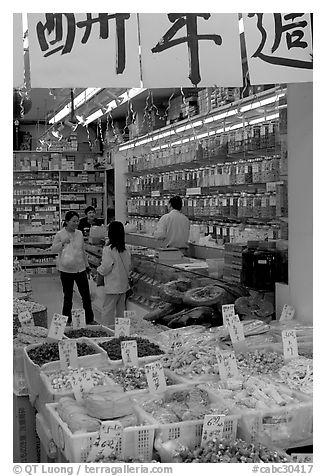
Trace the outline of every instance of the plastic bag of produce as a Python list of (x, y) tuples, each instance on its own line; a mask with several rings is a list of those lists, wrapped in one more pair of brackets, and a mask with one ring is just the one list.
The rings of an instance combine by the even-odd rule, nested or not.
[(132, 414), (133, 410), (132, 404), (130, 398), (126, 395), (121, 386), (117, 385), (107, 385), (99, 387), (95, 387), (86, 394), (84, 398), (84, 404), (87, 411), (88, 415), (101, 419), (108, 419), (108, 420), (117, 418)]
[[(164, 443), (160, 435), (155, 439), (154, 446), (160, 457), (161, 463), (179, 463), (183, 461), (180, 453), (186, 450), (185, 446), (181, 441), (177, 439), (173, 440), (169, 440)], [(189, 445), (191, 442), (189, 440)]]
[(61, 256), (61, 262), (64, 267), (68, 269), (72, 269), (74, 266), (76, 262), (76, 257), (74, 249), (72, 243), (68, 243), (63, 249)]

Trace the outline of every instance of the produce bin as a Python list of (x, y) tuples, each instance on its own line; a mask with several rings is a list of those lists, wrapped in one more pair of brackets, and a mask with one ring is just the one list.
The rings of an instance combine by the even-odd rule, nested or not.
[[(33, 318), (34, 324), (36, 326), (47, 328), (47, 308), (44, 308), (44, 310), (33, 312), (31, 313)], [(14, 329), (15, 327), (16, 328), (22, 327), (18, 318), (18, 314), (13, 314)]]
[[(40, 375), (41, 370), (47, 371), (56, 370), (58, 367), (59, 361), (50, 362), (42, 365), (41, 367), (33, 362), (28, 355), (28, 351), (34, 348), (40, 347), (43, 344), (33, 344), (25, 347), (24, 350), (24, 369), (29, 392), (30, 401), (33, 405), (40, 392), (42, 387)], [(78, 361), (79, 367), (95, 367), (104, 366), (107, 362), (107, 356), (106, 352), (90, 339), (85, 338), (81, 338), (76, 340), (78, 342), (87, 344), (98, 352), (94, 354), (78, 357)]]
[[(67, 460), (72, 463), (86, 462), (92, 443), (98, 435), (98, 432), (82, 433), (77, 433), (73, 434), (66, 423), (62, 420), (56, 410), (58, 405), (57, 403), (45, 404), (50, 415), (51, 431), (54, 442)], [(128, 427), (124, 429), (122, 437), (119, 442), (117, 454), (121, 459), (134, 458), (144, 458), (144, 460), (149, 462), (152, 458), (155, 426), (148, 424), (146, 420), (142, 420), (138, 423), (143, 426)]]
[(36, 431), (39, 438), (42, 446), (48, 458), (54, 460), (57, 456), (57, 447), (54, 442), (52, 437), (50, 428), (45, 420), (44, 416), (37, 412), (36, 417)]

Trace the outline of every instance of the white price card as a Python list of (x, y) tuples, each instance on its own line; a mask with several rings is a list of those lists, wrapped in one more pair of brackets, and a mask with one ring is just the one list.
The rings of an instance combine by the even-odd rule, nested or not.
[(92, 376), (94, 370), (90, 368), (88, 369), (79, 369), (73, 372), (69, 377), (72, 388), (75, 398), (78, 402), (82, 402), (84, 393), (90, 390), (94, 387), (94, 380)]
[(239, 316), (236, 314), (232, 316), (228, 314), (225, 318), (225, 325), (229, 332), (232, 344), (235, 350), (240, 351), (247, 351), (248, 347), (245, 340), (243, 325), (240, 321)]
[(172, 351), (173, 351), (182, 347), (183, 343), (183, 339), (179, 331), (175, 330), (176, 331), (171, 331), (169, 335), (169, 346)]
[(124, 311), (124, 318), (133, 319), (131, 318), (136, 318), (137, 316), (137, 314), (135, 310), (126, 310), (128, 311)]
[(63, 336), (65, 330), (66, 324), (68, 320), (68, 316), (65, 316), (60, 314), (54, 313), (53, 318), (52, 318), (49, 330), (47, 337), (50, 339), (57, 340), (61, 340)]
[(20, 312), (18, 315), (18, 319), (21, 324), (22, 327), (27, 326), (34, 326), (34, 322), (33, 317), (30, 311), (26, 310), (27, 311)]
[(297, 358), (298, 356), (298, 347), (297, 340), (296, 331), (292, 329), (293, 330), (283, 330), (282, 332), (283, 350), (284, 358), (287, 359)]
[(280, 317), (280, 321), (288, 321), (293, 319), (295, 314), (295, 309), (293, 306), (286, 304), (283, 307), (282, 312)]
[(236, 357), (234, 351), (221, 351), (218, 347), (216, 350), (216, 354), (219, 372), (221, 380), (226, 380), (230, 378), (239, 378), (239, 371), (237, 366)]
[(204, 419), (202, 435), (201, 444), (202, 447), (206, 446), (208, 440), (210, 440), (213, 436), (220, 440), (223, 436), (224, 424), (225, 419), (225, 415), (220, 414), (213, 414), (209, 415), (205, 415)]
[(234, 304), (228, 304), (226, 305), (222, 305), (222, 309), (223, 323), (225, 326), (225, 321), (227, 317), (230, 317), (235, 315), (235, 309)]
[(187, 196), (192, 195), (201, 195), (201, 187), (197, 187), (193, 188), (187, 188), (186, 190), (186, 194)]
[(123, 362), (126, 367), (128, 367), (133, 366), (138, 367), (138, 360), (137, 341), (135, 340), (129, 340), (125, 341), (121, 341), (121, 353)]
[(101, 426), (97, 436), (93, 443), (89, 453), (87, 457), (87, 462), (93, 462), (98, 459), (102, 457), (107, 457), (116, 453), (119, 440), (122, 436), (123, 429), (122, 424), (118, 421), (106, 421), (101, 423)]
[(69, 368), (78, 369), (79, 365), (78, 364), (77, 341), (69, 339), (65, 339), (58, 342), (59, 349), (60, 363), (60, 367), (63, 371)]
[(167, 386), (162, 363), (160, 361), (156, 361), (145, 365), (145, 372), (149, 389), (151, 393), (164, 392)]
[(72, 312), (72, 325), (73, 329), (77, 329), (84, 328), (86, 327), (85, 312), (85, 310), (83, 309), (73, 309)]
[(130, 318), (115, 318), (115, 337), (125, 337), (130, 335)]

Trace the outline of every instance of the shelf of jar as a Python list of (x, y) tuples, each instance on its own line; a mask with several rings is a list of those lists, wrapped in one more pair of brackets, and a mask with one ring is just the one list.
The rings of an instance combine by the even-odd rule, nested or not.
[(104, 181), (84, 181), (86, 182), (79, 181), (75, 181), (61, 180), (61, 187), (62, 185), (71, 184), (82, 185), (99, 184), (104, 184)]
[(53, 262), (37, 263), (23, 262), (25, 261), (21, 260), (20, 261), (21, 266), (28, 267), (46, 267), (50, 266), (54, 267), (56, 266), (56, 262), (54, 260)]
[(50, 246), (51, 244), (51, 242), (23, 242), (15, 243), (14, 241), (13, 246), (19, 247), (17, 246), (42, 246), (46, 245)]
[(72, 190), (68, 192), (62, 191), (61, 190), (61, 195), (66, 194), (70, 194), (68, 195), (75, 194), (83, 194), (81, 195), (88, 194), (102, 194), (104, 193), (103, 189), (102, 191), (78, 191)]
[(57, 254), (58, 253), (55, 253), (47, 251), (41, 252), (42, 251), (38, 251), (34, 252), (14, 252), (14, 256), (18, 256), (16, 257), (23, 256), (34, 256), (38, 255), (47, 256), (53, 256)]
[(13, 235), (51, 235), (55, 234), (60, 230), (55, 230), (51, 231), (39, 231), (25, 232), (21, 231), (17, 232), (13, 232)]
[[(262, 225), (277, 224), (281, 221), (287, 221), (287, 217), (265, 217), (267, 218), (262, 217), (258, 219), (250, 217), (235, 218), (231, 218), (226, 216), (219, 215), (209, 216), (196, 216), (186, 215), (190, 221), (204, 221), (202, 222), (214, 221), (227, 223), (232, 224), (239, 224)], [(159, 218), (163, 215), (155, 214), (144, 214), (138, 213), (128, 212), (128, 215), (133, 217), (150, 218)]]

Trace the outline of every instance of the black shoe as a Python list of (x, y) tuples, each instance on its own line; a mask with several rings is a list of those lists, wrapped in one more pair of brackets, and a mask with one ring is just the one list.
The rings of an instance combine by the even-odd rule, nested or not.
[(99, 323), (94, 320), (90, 322), (86, 322), (86, 325), (99, 325)]

